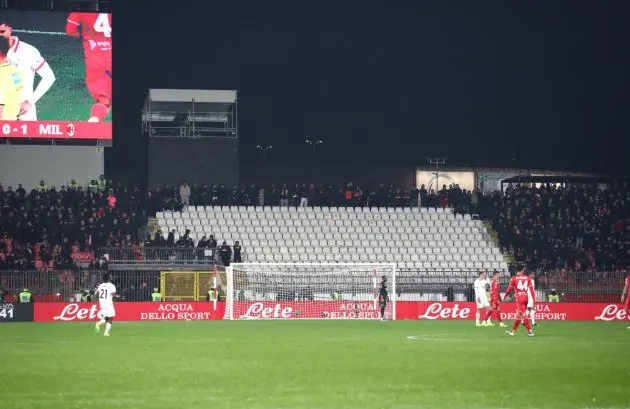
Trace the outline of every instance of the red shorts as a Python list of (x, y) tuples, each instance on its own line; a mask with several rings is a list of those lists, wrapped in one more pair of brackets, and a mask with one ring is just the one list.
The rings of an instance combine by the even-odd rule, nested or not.
[(106, 97), (111, 100), (112, 92), (112, 71), (111, 50), (109, 53), (103, 52), (92, 52), (86, 55), (86, 85), (95, 102), (102, 96)]
[(519, 313), (524, 316), (526, 314), (528, 302), (520, 300), (516, 302), (516, 312)]
[(500, 302), (497, 300), (491, 300), (490, 305), (491, 310), (496, 311), (498, 311), (500, 308)]

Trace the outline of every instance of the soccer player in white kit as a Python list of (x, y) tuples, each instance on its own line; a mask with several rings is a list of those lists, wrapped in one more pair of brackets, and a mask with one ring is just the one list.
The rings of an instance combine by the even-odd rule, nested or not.
[(115, 285), (111, 283), (111, 276), (106, 273), (103, 277), (103, 283), (98, 286), (96, 290), (96, 295), (98, 299), (100, 309), (99, 312), (102, 318), (97, 322), (95, 327), (96, 333), (100, 333), (100, 327), (106, 323), (104, 336), (110, 336), (113, 318), (115, 317), (115, 311), (113, 299), (116, 297), (116, 289)]
[[(535, 318), (535, 307), (535, 273), (530, 271), (529, 276), (531, 281), (532, 291), (528, 296), (527, 312), (533, 327), (535, 328), (538, 327)], [(531, 293), (534, 294), (532, 297)]]
[[(41, 98), (51, 87), (56, 79), (55, 75), (46, 61), (35, 47), (22, 41), (17, 37), (12, 35), (12, 27), (8, 22), (0, 21), (0, 34), (9, 40), (11, 47), (7, 56), (7, 61), (22, 72), (23, 91), (20, 113), (20, 120), (25, 121), (32, 121), (37, 120), (36, 104)], [(42, 77), (35, 90), (33, 90), (35, 79), (35, 73)]]
[(479, 277), (475, 280), (474, 284), (474, 288), (475, 298), (477, 308), (476, 313), (476, 327), (485, 326), (489, 326), (486, 320), (488, 311), (490, 306), (486, 289), (488, 283), (486, 277), (486, 273), (482, 271), (479, 273)]

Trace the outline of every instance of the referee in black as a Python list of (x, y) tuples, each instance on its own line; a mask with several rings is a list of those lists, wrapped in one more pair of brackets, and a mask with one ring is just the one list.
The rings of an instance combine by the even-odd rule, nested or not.
[(380, 318), (382, 320), (384, 320), (384, 315), (387, 303), (389, 300), (389, 295), (387, 289), (387, 277), (383, 274), (379, 292)]

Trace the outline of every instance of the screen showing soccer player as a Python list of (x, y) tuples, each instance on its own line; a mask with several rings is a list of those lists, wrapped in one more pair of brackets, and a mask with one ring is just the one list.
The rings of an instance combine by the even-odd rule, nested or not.
[[(0, 47), (0, 63), (8, 66), (3, 70), (7, 77), (11, 69), (13, 81), (18, 78), (21, 85), (18, 108), (10, 107), (5, 112), (17, 111), (17, 115), (3, 114), (0, 118), (0, 138), (97, 139), (111, 140), (112, 134), (112, 21), (111, 14), (74, 12), (70, 13), (1, 10), (0, 15), (0, 36), (9, 44), (5, 54)], [(12, 82), (5, 78), (0, 84), (0, 95), (14, 93)]]

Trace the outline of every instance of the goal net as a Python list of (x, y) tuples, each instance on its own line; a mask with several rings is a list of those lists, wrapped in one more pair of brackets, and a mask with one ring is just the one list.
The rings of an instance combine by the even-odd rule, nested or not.
[(384, 319), (395, 319), (396, 309), (396, 275), (395, 264), (341, 263), (234, 263), (226, 269), (227, 293), (225, 319), (381, 319), (380, 291), (382, 279), (385, 278), (385, 287), (389, 296), (385, 304)]

